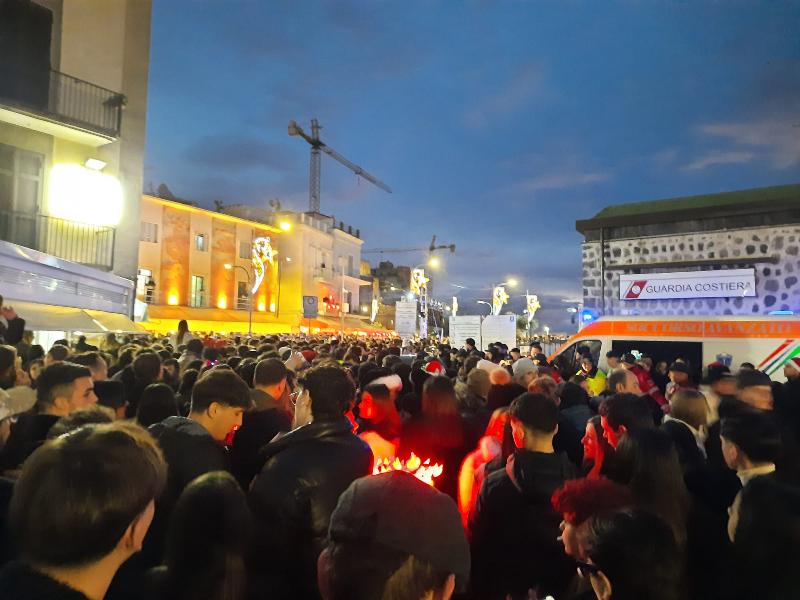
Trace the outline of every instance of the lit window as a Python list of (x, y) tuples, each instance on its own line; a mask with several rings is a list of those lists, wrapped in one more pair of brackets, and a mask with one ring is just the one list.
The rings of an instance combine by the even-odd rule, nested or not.
[(202, 276), (197, 276), (191, 275), (190, 304), (191, 307), (202, 307), (204, 304), (204, 280)]
[(204, 253), (207, 249), (206, 238), (205, 234), (196, 234), (195, 239), (196, 250)]
[(158, 243), (158, 225), (154, 223), (141, 222), (140, 227), (140, 241), (145, 242)]

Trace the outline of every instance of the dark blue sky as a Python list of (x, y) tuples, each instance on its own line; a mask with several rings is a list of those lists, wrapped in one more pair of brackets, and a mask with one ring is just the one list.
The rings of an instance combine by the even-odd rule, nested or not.
[[(437, 280), (436, 296), (448, 296), (451, 282), (479, 288), (512, 275), (546, 299), (542, 320), (558, 329), (565, 313), (557, 300), (580, 296), (580, 241), (573, 221), (589, 217), (608, 204), (787, 183), (800, 182), (800, 2), (543, 2), (435, 1), (425, 2), (265, 0), (156, 0), (153, 9), (145, 184), (166, 183), (176, 195), (211, 207), (213, 200), (262, 205), (276, 197), (288, 208), (306, 210), (308, 199), (308, 145), (286, 134), (287, 121), (294, 118), (307, 129), (311, 116), (321, 120), (323, 141), (394, 188), (390, 195), (360, 180), (336, 162), (323, 157), (322, 211), (361, 229), (367, 247), (426, 246), (433, 234), (459, 248)], [(421, 255), (386, 255), (387, 259), (406, 264), (420, 261)]]

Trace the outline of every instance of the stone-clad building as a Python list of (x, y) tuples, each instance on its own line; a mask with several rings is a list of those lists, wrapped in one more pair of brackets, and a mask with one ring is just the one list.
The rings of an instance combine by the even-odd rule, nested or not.
[(609, 206), (590, 219), (577, 221), (576, 228), (585, 238), (582, 247), (584, 307), (596, 315), (742, 315), (765, 314), (775, 311), (800, 311), (800, 188), (799, 184)]

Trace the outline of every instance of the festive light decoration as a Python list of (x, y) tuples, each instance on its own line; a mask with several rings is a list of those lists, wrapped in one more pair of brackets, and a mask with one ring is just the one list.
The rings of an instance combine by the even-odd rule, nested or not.
[(378, 298), (373, 298), (371, 303), (371, 307), (370, 322), (374, 323), (378, 314), (379, 307)]
[(453, 316), (457, 316), (459, 306), (458, 303), (458, 299), (455, 295), (452, 298), (452, 314)]
[(531, 323), (534, 318), (535, 314), (541, 306), (537, 295), (526, 294), (527, 308), (527, 320), (529, 324)]
[(493, 289), (492, 300), (492, 315), (499, 315), (502, 308), (509, 300), (509, 296), (506, 292), (504, 286), (497, 286)]
[(260, 286), (265, 276), (267, 264), (274, 265), (274, 258), (278, 252), (272, 248), (270, 237), (259, 237), (253, 240), (252, 249), (252, 258), (253, 270), (255, 278), (251, 294), (255, 294)]
[(412, 452), (407, 461), (402, 461), (398, 458), (391, 459), (387, 458), (377, 461), (373, 470), (374, 475), (392, 471), (404, 471), (413, 475), (421, 481), (429, 485), (433, 486), (433, 480), (440, 476), (443, 471), (443, 467), (440, 463), (431, 464), (430, 458), (423, 461)]
[(417, 268), (412, 270), (410, 285), (410, 293), (417, 295), (421, 295), (427, 288), (427, 283), (429, 282), (429, 278), (425, 276), (425, 272), (424, 269)]

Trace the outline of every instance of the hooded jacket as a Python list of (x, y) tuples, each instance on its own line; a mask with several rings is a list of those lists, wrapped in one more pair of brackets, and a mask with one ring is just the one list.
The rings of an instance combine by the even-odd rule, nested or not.
[(341, 493), (356, 479), (372, 473), (373, 455), (368, 445), (354, 434), (349, 420), (343, 416), (336, 421), (312, 423), (298, 428), (264, 447), (262, 451), (264, 466), (252, 483), (248, 499), (256, 524), (256, 534), (252, 556), (254, 573), (262, 588), (270, 590), (270, 598), (316, 598), (316, 565), (319, 554), (325, 547), (330, 518)]
[(488, 599), (505, 598), (507, 594), (526, 596), (528, 589), (539, 587), (540, 597), (549, 594), (560, 599), (574, 573), (574, 563), (565, 554), (558, 539), (561, 516), (552, 507), (550, 499), (554, 491), (567, 480), (577, 477), (577, 470), (564, 453), (544, 453), (518, 450), (509, 459), (505, 468), (489, 475), (482, 488), (470, 519), (473, 563), (472, 582), (477, 597)]

